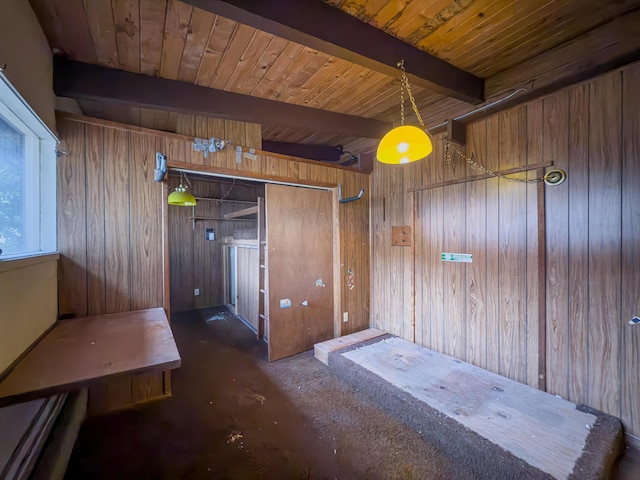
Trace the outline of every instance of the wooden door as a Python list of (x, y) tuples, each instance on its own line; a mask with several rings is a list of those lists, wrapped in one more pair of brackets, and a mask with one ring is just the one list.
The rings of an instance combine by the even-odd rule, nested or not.
[(311, 349), (314, 344), (332, 338), (334, 330), (333, 227), (332, 195), (330, 191), (278, 185), (266, 184), (266, 231), (267, 235), (269, 302), (269, 361), (275, 360)]

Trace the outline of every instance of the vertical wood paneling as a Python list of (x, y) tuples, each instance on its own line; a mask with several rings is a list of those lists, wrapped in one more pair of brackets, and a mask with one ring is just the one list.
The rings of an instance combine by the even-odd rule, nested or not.
[[(443, 262), (435, 258), (442, 263), (443, 271), (443, 286), (444, 320), (447, 329), (443, 329), (445, 339), (444, 353), (466, 361), (466, 326), (467, 322), (466, 307), (466, 278), (467, 264), (452, 262)], [(466, 253), (466, 229), (465, 184), (458, 184), (443, 188), (443, 252)], [(452, 163), (444, 166), (444, 180), (452, 180), (464, 177), (466, 173), (466, 162), (452, 151)]]
[[(544, 347), (546, 327), (544, 315), (545, 307), (543, 303), (545, 296), (545, 271), (544, 190), (544, 186), (539, 182), (531, 182), (526, 187), (526, 350), (526, 383), (532, 387), (546, 389), (545, 383), (546, 373), (544, 367), (546, 358), (544, 352)], [(541, 100), (527, 104), (526, 132), (527, 142), (526, 150), (527, 164), (532, 165), (539, 163), (543, 156), (543, 106)], [(542, 175), (541, 169), (527, 172), (526, 178), (530, 181)]]
[(88, 315), (97, 315), (106, 313), (105, 253), (105, 196), (104, 157), (103, 153), (104, 147), (104, 127), (92, 125), (86, 125), (85, 129), (86, 139), (86, 172), (88, 181), (86, 183), (87, 235), (87, 279)]
[[(473, 254), (473, 263), (467, 266), (466, 286), (468, 290), (466, 311), (467, 319), (467, 361), (482, 368), (486, 368), (487, 356), (487, 317), (486, 307), (487, 297), (486, 232), (487, 210), (486, 200), (487, 190), (487, 180), (466, 183), (466, 214), (467, 218), (466, 241), (466, 252)], [(485, 165), (487, 161), (486, 143), (487, 137), (487, 122), (479, 122), (469, 127), (469, 138), (467, 148), (467, 154), (474, 157), (478, 163)]]
[[(62, 141), (69, 147), (70, 155), (60, 157), (58, 190), (59, 248), (64, 263), (59, 287), (61, 299), (70, 298), (74, 303), (73, 309), (63, 310), (65, 303), (60, 301), (60, 313), (74, 313), (78, 316), (162, 306), (162, 237), (160, 200), (162, 195), (162, 185), (152, 181), (158, 141), (156, 137), (72, 121), (61, 117), (58, 121)], [(160, 373), (121, 378), (91, 388), (89, 411), (95, 413), (122, 407), (138, 401), (164, 395), (164, 384)], [(65, 268), (65, 258), (74, 258), (73, 270)], [(69, 229), (66, 219), (73, 219), (73, 230)]]
[[(428, 234), (428, 238), (431, 245), (430, 254), (428, 261), (431, 268), (430, 294), (431, 311), (432, 347), (435, 351), (445, 352), (445, 329), (446, 321), (444, 307), (444, 266), (439, 255), (444, 251), (444, 197), (443, 188), (430, 189), (431, 197), (429, 201), (431, 206), (430, 219), (430, 226)], [(441, 182), (444, 178), (443, 147), (441, 142), (435, 142), (431, 172), (432, 183)]]
[[(486, 203), (487, 207), (486, 232), (487, 304), (487, 368), (494, 372), (498, 372), (500, 368), (501, 349), (500, 338), (500, 303), (501, 294), (499, 286), (499, 185), (499, 179), (488, 179), (487, 184), (487, 194)], [(493, 170), (501, 169), (499, 147), (500, 143), (499, 116), (494, 116), (486, 120), (487, 128), (487, 167)]]
[[(566, 347), (568, 336), (569, 301), (568, 268), (568, 220), (569, 216), (568, 191), (565, 184), (558, 187), (546, 189), (545, 217), (555, 219), (547, 224), (547, 288), (546, 297), (549, 320), (547, 324), (547, 367), (548, 391), (566, 398), (568, 394), (568, 353)], [(544, 143), (543, 155), (545, 161), (553, 161), (555, 167), (567, 170), (568, 164), (568, 92), (561, 92), (543, 100), (544, 129), (543, 133)]]
[[(466, 251), (473, 254), (473, 263), (466, 265), (466, 360), (532, 385), (547, 389), (578, 403), (584, 403), (621, 417), (628, 434), (640, 435), (640, 381), (636, 371), (640, 358), (640, 328), (627, 324), (632, 315), (638, 315), (640, 212), (638, 194), (640, 164), (637, 138), (640, 134), (640, 97), (635, 86), (640, 80), (640, 66), (635, 65), (474, 123), (467, 128), (467, 148), (476, 160), (494, 170), (514, 165), (551, 162), (568, 173), (565, 183), (552, 187), (537, 183), (525, 185), (493, 179), (467, 183), (464, 195)], [(415, 193), (415, 283), (416, 341), (436, 350), (450, 347), (452, 319), (442, 322), (443, 279), (447, 277), (433, 260), (447, 242), (455, 242), (455, 233), (446, 222), (457, 202), (433, 189)], [(385, 231), (376, 224), (383, 219), (382, 200), (386, 199), (386, 218), (397, 218), (408, 213), (409, 203), (388, 202), (392, 182), (384, 169), (374, 165), (372, 180), (372, 325), (394, 331), (404, 319), (387, 313), (406, 309), (390, 292), (393, 287), (388, 271), (414, 268), (410, 263), (387, 253)], [(422, 168), (424, 185), (438, 181), (443, 158), (437, 148)], [(530, 179), (541, 175), (537, 170), (525, 174)]]
[(154, 182), (155, 154), (161, 143), (160, 138), (131, 132), (129, 139), (130, 171), (130, 215), (131, 235), (130, 244), (131, 266), (131, 309), (136, 310), (162, 306), (162, 286), (160, 282), (148, 280), (162, 278), (162, 232), (161, 217), (158, 213), (158, 206), (162, 196), (162, 184)]
[[(526, 187), (521, 183), (501, 180), (499, 187), (499, 278), (500, 300), (500, 337), (501, 353), (499, 374), (526, 383), (526, 247)], [(520, 107), (499, 115), (501, 132), (500, 155), (501, 168), (510, 168), (526, 163), (526, 107)], [(520, 179), (526, 178), (526, 173), (511, 176)]]
[(621, 125), (621, 74), (617, 72), (594, 80), (590, 86), (589, 163), (589, 372), (589, 404), (617, 416), (620, 414), (620, 328), (621, 250), (621, 149), (620, 141)]
[(632, 326), (627, 323), (632, 317), (640, 315), (640, 269), (640, 208), (640, 148), (638, 142), (640, 135), (640, 93), (637, 87), (640, 83), (640, 65), (635, 65), (623, 73), (623, 93), (624, 119), (622, 137), (624, 147), (622, 169), (623, 173), (622, 194), (622, 308), (621, 316), (622, 334), (622, 409), (621, 416), (626, 428), (636, 436), (640, 436), (640, 376), (637, 369), (640, 364), (640, 326)]
[[(92, 293), (90, 301), (96, 306), (101, 302), (105, 310), (144, 308), (158, 302), (169, 306), (168, 299), (163, 298), (164, 279), (162, 246), (177, 241), (163, 237), (170, 232), (162, 228), (163, 207), (169, 212), (180, 212), (181, 219), (169, 214), (169, 231), (188, 231), (192, 237), (201, 233), (193, 233), (191, 222), (185, 218), (193, 214), (192, 209), (169, 209), (163, 205), (164, 186), (151, 180), (155, 163), (155, 151), (163, 151), (171, 161), (189, 162), (191, 158), (191, 143), (174, 137), (129, 131), (126, 127), (86, 125), (79, 121), (61, 117), (59, 127), (63, 140), (69, 145), (70, 155), (60, 157), (58, 173), (58, 215), (61, 255), (60, 312), (87, 315), (87, 276), (105, 278), (103, 301)], [(354, 194), (365, 187), (365, 194), (361, 200), (340, 206), (339, 213), (341, 258), (348, 259), (356, 275), (353, 289), (342, 295), (345, 311), (349, 311), (349, 321), (344, 327), (345, 332), (360, 330), (369, 326), (370, 312), (369, 201), (369, 175), (294, 160), (284, 161), (283, 174), (293, 181), (300, 179), (332, 184), (342, 183)], [(92, 413), (118, 407), (144, 398), (149, 399), (168, 392), (168, 379), (140, 376), (92, 390)], [(193, 308), (193, 255), (176, 266), (173, 259), (169, 259), (171, 291), (184, 275), (186, 279), (181, 285), (190, 298), (171, 297), (172, 310)], [(87, 205), (90, 205), (96, 230), (91, 232), (96, 244), (91, 246), (95, 262), (87, 269)], [(229, 229), (216, 230), (216, 234), (232, 235), (234, 228), (248, 228), (256, 224), (243, 222), (221, 222), (229, 225)], [(257, 142), (257, 127), (250, 135), (249, 130), (238, 125), (236, 142), (242, 143), (250, 136)], [(203, 274), (205, 289), (211, 292), (221, 289), (221, 285)], [(207, 118), (208, 134), (225, 123)], [(203, 264), (216, 265), (215, 256), (205, 252)], [(256, 161), (261, 171), (270, 157), (260, 155)], [(403, 202), (406, 195), (403, 188), (397, 188), (398, 198)], [(208, 189), (208, 195), (218, 197), (227, 193)], [(344, 279), (348, 267), (341, 265), (340, 279)], [(90, 161), (85, 153), (85, 144), (90, 146)], [(212, 294), (215, 300), (219, 305), (222, 294)], [(93, 162), (89, 173), (85, 172), (86, 162)], [(401, 214), (397, 218), (407, 222), (408, 214)], [(90, 192), (97, 197), (88, 201), (85, 197)], [(210, 136), (226, 137), (224, 131)], [(227, 152), (221, 152), (218, 158), (226, 159)], [(200, 119), (195, 118), (196, 131)], [(407, 277), (401, 272), (402, 282)], [(213, 164), (217, 155), (211, 155)]]
[(130, 253), (130, 207), (129, 188), (130, 176), (128, 142), (128, 133), (120, 130), (105, 128), (104, 133), (104, 153), (105, 221), (105, 280), (106, 290), (105, 313), (111, 313), (129, 311), (131, 306), (130, 273), (131, 264)]
[(87, 258), (86, 245), (87, 233), (86, 229), (85, 150), (85, 141), (84, 124), (61, 122), (58, 126), (61, 138), (68, 146), (69, 154), (60, 156), (57, 163), (58, 249), (61, 253), (60, 266), (59, 291), (59, 314), (87, 315), (87, 291), (86, 274)]
[(570, 208), (568, 221), (569, 233), (568, 259), (570, 292), (569, 297), (569, 314), (568, 318), (569, 330), (569, 398), (576, 402), (588, 403), (588, 334), (589, 330), (588, 315), (588, 304), (589, 292), (588, 288), (589, 264), (588, 253), (589, 179), (589, 85), (580, 85), (569, 90), (569, 166), (567, 184)]

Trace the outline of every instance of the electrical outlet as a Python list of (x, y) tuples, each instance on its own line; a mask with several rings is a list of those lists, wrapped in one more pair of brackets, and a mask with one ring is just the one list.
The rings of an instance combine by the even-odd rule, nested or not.
[(200, 290), (201, 289), (197, 288), (195, 289), (194, 290), (194, 296), (199, 296), (200, 294)]
[(343, 312), (343, 323), (347, 323), (348, 321), (348, 312)]

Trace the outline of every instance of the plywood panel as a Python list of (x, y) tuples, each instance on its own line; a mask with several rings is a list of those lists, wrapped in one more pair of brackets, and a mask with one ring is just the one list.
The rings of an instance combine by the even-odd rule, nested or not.
[[(500, 321), (499, 263), (499, 192), (500, 184), (498, 179), (489, 179), (487, 183), (487, 194), (486, 203), (487, 207), (486, 232), (487, 304), (487, 364), (486, 368), (493, 372), (498, 372), (500, 368), (501, 350)], [(494, 116), (486, 120), (487, 130), (487, 148), (486, 165), (494, 171), (501, 169), (501, 161), (499, 147), (501, 141), (498, 116)]]
[(237, 271), (237, 289), (236, 312), (251, 324), (256, 331), (258, 330), (258, 309), (259, 287), (259, 252), (257, 248), (245, 248), (240, 246), (236, 249)]
[(87, 238), (86, 222), (85, 157), (85, 124), (60, 122), (58, 126), (61, 138), (68, 146), (69, 155), (62, 155), (57, 161), (58, 248), (61, 254), (60, 265), (59, 296), (59, 314), (73, 314), (82, 316), (87, 314), (87, 280), (86, 276), (87, 260), (86, 242)]
[[(529, 165), (549, 161), (567, 171), (567, 181), (559, 186), (522, 185), (495, 179), (468, 183), (465, 191), (467, 248), (475, 260), (466, 267), (467, 359), (492, 371), (510, 375), (533, 386), (544, 387), (545, 373), (549, 391), (622, 417), (628, 432), (638, 432), (637, 397), (640, 389), (633, 369), (638, 360), (638, 336), (627, 320), (638, 310), (636, 295), (638, 276), (635, 257), (637, 210), (632, 186), (637, 184), (636, 112), (638, 99), (631, 86), (636, 80), (638, 65), (582, 84), (468, 126), (468, 149), (477, 161), (495, 170), (516, 163)], [(416, 341), (435, 349), (445, 345), (449, 326), (434, 322), (439, 316), (443, 277), (428, 260), (450, 235), (445, 236), (438, 224), (444, 222), (436, 189), (416, 193), (415, 220), (416, 243), (415, 274)], [(403, 218), (409, 211), (408, 203), (388, 201), (393, 181), (376, 164), (372, 178), (372, 324), (379, 328), (386, 321), (404, 322), (404, 317), (387, 317), (389, 309), (404, 309), (390, 293), (393, 287), (388, 271), (414, 268), (406, 259), (393, 258), (386, 253), (384, 218)], [(424, 184), (433, 178), (443, 159), (436, 146), (432, 159), (423, 166)], [(533, 170), (525, 175), (531, 179), (541, 174)], [(404, 323), (389, 328), (403, 329)], [(544, 188), (544, 204), (539, 188)], [(482, 324), (483, 307), (486, 324)]]
[(102, 65), (108, 66), (117, 69), (120, 65), (118, 53), (112, 4), (110, 1), (101, 0), (97, 1), (83, 0), (84, 8), (86, 15), (86, 21), (92, 37), (96, 55), (97, 62)]
[(589, 199), (588, 183), (589, 169), (588, 155), (589, 145), (589, 85), (583, 85), (570, 89), (569, 94), (569, 134), (568, 191), (570, 210), (568, 217), (568, 269), (569, 293), (568, 320), (569, 330), (568, 334), (569, 350), (569, 397), (572, 401), (586, 403), (588, 399), (588, 337), (589, 327), (588, 304), (589, 291), (588, 286), (588, 252), (589, 224), (588, 217)]
[[(467, 266), (466, 288), (468, 293), (466, 301), (467, 329), (467, 362), (486, 369), (487, 359), (487, 312), (486, 305), (488, 292), (487, 287), (486, 233), (487, 211), (486, 199), (487, 191), (487, 180), (466, 183), (466, 215), (467, 219), (466, 240), (466, 251), (473, 255), (473, 263)], [(469, 127), (469, 138), (467, 146), (467, 154), (471, 156), (482, 165), (486, 165), (487, 159), (487, 122), (479, 122)]]
[(131, 310), (130, 283), (131, 260), (130, 255), (130, 200), (129, 193), (130, 173), (128, 144), (129, 140), (128, 133), (120, 130), (106, 128), (104, 132), (104, 154), (105, 222), (105, 284), (106, 288), (105, 305), (105, 313), (125, 312)]
[(140, 51), (140, 40), (139, 36), (140, 28), (140, 5), (139, 0), (112, 0), (112, 6), (119, 65), (121, 69), (136, 72), (140, 71), (141, 56)]
[[(445, 345), (446, 312), (444, 310), (444, 266), (439, 255), (444, 251), (444, 209), (443, 188), (431, 189), (431, 197), (429, 201), (431, 206), (430, 219), (430, 226), (427, 239), (431, 243), (430, 256), (427, 261), (431, 268), (430, 297), (431, 309), (432, 349), (444, 353)], [(444, 180), (444, 154), (441, 141), (434, 145), (431, 182), (436, 183)]]
[[(527, 172), (526, 179), (531, 182), (526, 187), (526, 352), (526, 383), (530, 386), (541, 389), (546, 390), (545, 354), (544, 347), (546, 341), (545, 296), (545, 247), (544, 210), (545, 206), (544, 185), (533, 180), (543, 175), (541, 169)], [(543, 157), (543, 106), (541, 100), (527, 105), (526, 132), (527, 141), (526, 150), (526, 160), (528, 165), (537, 164)]]
[(87, 178), (91, 179), (86, 185), (87, 233), (87, 283), (88, 315), (97, 315), (106, 313), (105, 253), (105, 201), (104, 178), (104, 128), (100, 126), (88, 125), (85, 128), (86, 141), (86, 168)]
[(590, 322), (589, 335), (589, 404), (619, 417), (620, 411), (620, 339), (621, 333), (618, 323), (620, 318), (621, 266), (621, 147), (620, 143), (621, 121), (621, 73), (604, 76), (590, 84), (589, 165), (589, 315)]
[[(546, 217), (555, 219), (547, 227), (547, 310), (549, 317), (547, 328), (547, 368), (548, 390), (565, 398), (568, 393), (568, 357), (565, 345), (567, 341), (569, 312), (568, 285), (568, 221), (569, 215), (568, 190), (566, 186), (546, 190)], [(563, 92), (544, 100), (543, 105), (545, 122), (543, 131), (544, 145), (544, 160), (554, 160), (554, 166), (567, 170), (568, 164), (568, 94)]]
[(131, 170), (130, 207), (130, 223), (132, 227), (130, 232), (131, 278), (131, 309), (136, 310), (162, 306), (162, 290), (160, 282), (149, 282), (149, 278), (162, 278), (162, 232), (161, 217), (157, 214), (158, 206), (162, 196), (162, 184), (154, 182), (155, 154), (162, 140), (156, 137), (131, 132), (129, 139), (129, 150)]
[[(443, 270), (443, 297), (446, 327), (444, 331), (445, 343), (443, 353), (466, 360), (466, 332), (467, 317), (466, 310), (466, 279), (467, 265), (462, 263), (448, 262), (441, 262)], [(466, 231), (465, 184), (458, 184), (443, 188), (443, 205), (444, 209), (443, 222), (443, 247), (442, 252), (467, 253), (466, 244)], [(445, 159), (443, 181), (454, 180), (464, 177), (466, 172), (466, 162), (452, 151), (452, 162), (447, 165)]]
[[(526, 256), (527, 250), (526, 227), (526, 187), (521, 183), (501, 180), (499, 187), (499, 261), (500, 329), (500, 368), (499, 373), (509, 378), (526, 383)], [(500, 168), (509, 168), (526, 164), (526, 107), (520, 107), (499, 115), (501, 140), (500, 145)], [(513, 178), (526, 178), (526, 174), (515, 174)]]
[(623, 340), (621, 353), (622, 363), (622, 406), (621, 417), (627, 429), (637, 436), (640, 432), (640, 406), (638, 401), (640, 389), (640, 379), (637, 368), (640, 363), (640, 326), (632, 326), (627, 323), (632, 317), (640, 315), (640, 274), (637, 267), (640, 263), (640, 208), (640, 193), (638, 189), (640, 182), (640, 149), (637, 144), (640, 133), (640, 96), (636, 86), (640, 80), (640, 66), (636, 65), (623, 73), (623, 95), (622, 104), (625, 108), (622, 140), (624, 145), (622, 165), (623, 176), (622, 183), (622, 304), (621, 319)]

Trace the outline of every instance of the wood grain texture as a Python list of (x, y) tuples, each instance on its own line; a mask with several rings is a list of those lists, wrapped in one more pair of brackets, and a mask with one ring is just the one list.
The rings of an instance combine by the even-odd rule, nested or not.
[(237, 261), (237, 288), (236, 313), (249, 322), (256, 331), (258, 330), (258, 312), (259, 290), (259, 250), (256, 248), (249, 248), (239, 247), (236, 249)]
[(140, 5), (139, 0), (112, 0), (112, 6), (119, 65), (123, 69), (139, 73), (141, 60), (139, 32), (140, 34)]
[(568, 221), (569, 234), (568, 279), (570, 287), (568, 320), (569, 328), (569, 364), (570, 374), (568, 395), (573, 401), (586, 403), (589, 399), (587, 395), (589, 378), (588, 371), (589, 346), (588, 342), (589, 322), (588, 304), (589, 292), (588, 280), (589, 276), (588, 240), (589, 236), (589, 198), (589, 164), (588, 160), (589, 142), (589, 85), (582, 85), (569, 90), (569, 129), (568, 190), (570, 210)]
[(640, 273), (637, 267), (640, 263), (640, 215), (638, 207), (640, 200), (638, 188), (640, 181), (640, 150), (637, 139), (640, 134), (640, 96), (635, 86), (640, 80), (640, 67), (636, 65), (623, 72), (623, 94), (624, 118), (622, 142), (624, 147), (622, 161), (623, 178), (622, 183), (622, 304), (621, 311), (622, 337), (623, 341), (621, 354), (622, 362), (622, 406), (621, 417), (628, 431), (633, 432), (637, 436), (640, 431), (640, 406), (638, 400), (640, 389), (640, 378), (636, 368), (640, 363), (640, 329), (625, 323), (634, 316), (640, 315), (640, 299), (637, 293), (640, 289)]
[[(487, 369), (494, 372), (499, 372), (501, 362), (500, 301), (499, 278), (499, 195), (500, 181), (496, 179), (487, 180), (487, 194), (486, 203), (487, 207), (486, 234), (487, 298)], [(487, 148), (486, 159), (488, 168), (495, 170), (501, 168), (501, 161), (499, 147), (501, 141), (499, 119), (497, 115), (486, 120), (487, 137), (486, 142)]]
[[(468, 149), (479, 162), (496, 170), (515, 161), (529, 165), (549, 162), (567, 171), (567, 182), (555, 187), (532, 185), (505, 186), (505, 180), (490, 179), (466, 183), (466, 243), (474, 262), (467, 266), (466, 300), (467, 310), (467, 359), (492, 371), (510, 375), (533, 386), (545, 387), (551, 392), (622, 417), (627, 432), (638, 432), (637, 396), (639, 388), (633, 365), (637, 364), (639, 336), (627, 322), (637, 309), (637, 242), (638, 216), (633, 185), (637, 185), (637, 92), (630, 86), (637, 82), (639, 67), (634, 65), (591, 81), (468, 125)], [(440, 298), (442, 274), (434, 273), (426, 260), (438, 246), (439, 227), (430, 220), (442, 221), (442, 215), (433, 211), (443, 207), (432, 199), (437, 188), (416, 192), (416, 272), (415, 276), (416, 342), (437, 350), (444, 329), (436, 323), (431, 298)], [(383, 220), (398, 217), (406, 205), (389, 201), (389, 181), (384, 170), (376, 165), (372, 176), (372, 325), (383, 326), (387, 311), (406, 308), (392, 300), (387, 270), (412, 267), (385, 255)], [(423, 165), (424, 184), (439, 177), (432, 173), (442, 155), (436, 144), (433, 160)], [(510, 300), (517, 296), (518, 308), (506, 302), (505, 288)], [(516, 328), (506, 332), (504, 321), (513, 321)], [(541, 172), (530, 171), (528, 178), (539, 177)], [(545, 189), (542, 213), (540, 188)], [(486, 321), (484, 328), (480, 317), (483, 307)]]
[(85, 131), (86, 135), (86, 170), (87, 178), (91, 179), (86, 185), (87, 233), (87, 281), (88, 315), (97, 315), (106, 313), (105, 245), (105, 200), (104, 177), (104, 128), (88, 124)]
[(136, 310), (162, 306), (162, 292), (161, 283), (157, 281), (149, 281), (149, 278), (157, 279), (162, 277), (162, 244), (160, 240), (162, 236), (161, 216), (157, 214), (158, 206), (162, 197), (162, 185), (154, 181), (155, 153), (160, 148), (161, 138), (133, 133), (130, 133), (129, 142), (131, 181), (130, 196), (130, 219), (131, 227), (130, 242), (131, 309)]
[(112, 2), (103, 0), (97, 1), (83, 0), (84, 10), (86, 13), (86, 22), (91, 33), (92, 43), (95, 49), (96, 59), (99, 64), (115, 68), (120, 67), (114, 20)]
[[(466, 213), (467, 217), (466, 240), (466, 252), (473, 254), (473, 263), (467, 267), (466, 287), (468, 292), (466, 309), (467, 315), (467, 356), (466, 361), (482, 368), (486, 368), (487, 360), (487, 313), (486, 306), (488, 293), (487, 288), (486, 239), (487, 205), (486, 206), (487, 180), (482, 180), (466, 184)], [(469, 136), (466, 153), (474, 158), (481, 164), (486, 164), (487, 146), (487, 127), (486, 122), (480, 122), (469, 126)]]
[[(548, 391), (566, 398), (568, 393), (568, 354), (566, 347), (569, 332), (568, 237), (569, 206), (568, 199), (569, 188), (554, 188), (546, 190), (546, 209), (545, 216), (551, 220), (547, 224), (547, 281), (546, 306), (549, 317), (547, 328), (547, 365)], [(568, 166), (568, 95), (566, 91), (543, 100), (543, 105), (545, 122), (543, 131), (545, 160), (553, 158), (554, 166), (566, 170)]]
[(180, 367), (181, 360), (170, 328), (163, 310), (156, 308), (141, 311), (66, 320), (57, 324), (0, 384), (0, 405), (42, 397), (86, 386), (93, 381), (132, 373)]
[(87, 280), (86, 276), (87, 260), (86, 200), (85, 179), (86, 175), (85, 166), (85, 125), (78, 123), (59, 122), (58, 127), (61, 139), (65, 141), (69, 148), (69, 155), (64, 155), (59, 158), (57, 167), (58, 249), (61, 254), (60, 267), (58, 310), (62, 314), (86, 315), (88, 310), (87, 297)]
[[(532, 181), (543, 175), (543, 168), (527, 172), (527, 180), (531, 181), (526, 187), (526, 357), (526, 383), (530, 386), (546, 391), (546, 357), (545, 353), (546, 337), (546, 288), (546, 257), (545, 253), (546, 241), (546, 232), (544, 226), (545, 193), (543, 183)], [(527, 105), (526, 132), (526, 157), (528, 166), (534, 164), (543, 158), (543, 108), (542, 101), (532, 102)]]
[[(266, 188), (266, 227), (269, 250), (269, 361), (275, 360), (313, 348), (313, 344), (333, 338), (334, 330), (334, 301), (333, 256), (333, 221), (332, 194), (328, 191), (268, 184)], [(289, 298), (290, 308), (281, 308), (280, 301)]]
[[(500, 374), (521, 382), (526, 382), (526, 252), (527, 248), (526, 229), (526, 188), (523, 184), (501, 180), (499, 187), (499, 261), (500, 323)], [(501, 140), (500, 145), (500, 166), (508, 168), (526, 163), (526, 107), (521, 107), (499, 114)], [(512, 176), (521, 179), (526, 178), (526, 174), (519, 174)]]
[[(123, 257), (128, 263), (130, 292), (127, 297), (132, 306), (149, 302), (155, 297), (168, 311), (193, 308), (193, 280), (186, 279), (183, 286), (188, 292), (188, 298), (181, 299), (180, 295), (168, 295), (173, 287), (163, 288), (165, 280), (175, 283), (181, 276), (182, 267), (177, 267), (169, 257), (169, 248), (162, 247), (170, 244), (169, 232), (181, 230), (194, 235), (185, 213), (191, 210), (165, 206), (169, 188), (150, 181), (156, 149), (168, 155), (169, 159), (186, 160), (190, 143), (186, 137), (91, 119), (60, 118), (59, 125), (61, 134), (71, 153), (60, 160), (58, 193), (60, 197), (58, 215), (61, 236), (59, 243), (62, 256), (60, 299), (68, 298), (80, 304), (84, 313), (87, 307), (87, 276), (103, 278), (106, 259), (101, 262), (96, 256), (96, 267), (86, 268), (87, 248), (86, 205), (85, 194), (90, 191), (110, 196), (109, 212), (118, 206), (121, 210), (108, 218), (95, 212), (97, 223), (121, 226), (125, 222), (130, 233), (125, 236), (130, 248)], [(279, 177), (279, 179), (330, 187), (342, 182), (346, 191), (366, 190), (361, 201), (339, 205), (340, 239), (340, 254), (346, 261), (340, 267), (340, 281), (342, 305), (349, 314), (349, 322), (343, 326), (346, 331), (358, 331), (368, 327), (370, 294), (369, 237), (369, 175), (346, 169), (339, 169), (291, 158), (286, 172), (296, 177)], [(113, 183), (127, 165), (129, 176), (120, 183), (127, 186), (127, 196), (117, 198), (104, 188), (102, 177), (85, 173), (85, 145), (91, 145), (103, 168), (109, 168)], [(117, 405), (108, 395), (120, 398), (122, 384), (93, 392), (94, 401), (107, 405)], [(201, 290), (212, 292), (222, 288), (219, 281), (202, 273), (206, 284)], [(129, 390), (140, 399), (137, 388), (146, 388), (146, 381), (133, 378)], [(342, 284), (349, 267), (355, 273), (352, 290)], [(209, 187), (203, 194), (219, 198), (227, 192)], [(203, 257), (204, 264), (219, 265), (214, 254), (210, 252)], [(221, 122), (208, 119), (208, 132), (215, 133)], [(201, 298), (219, 305), (222, 293)], [(109, 131), (108, 146), (100, 148), (103, 131)], [(160, 247), (168, 255), (166, 260), (154, 260)], [(192, 262), (188, 260), (182, 262), (185, 272), (194, 272)], [(185, 218), (173, 224), (172, 215), (184, 211)], [(269, 156), (258, 155), (257, 163), (263, 168)], [(108, 250), (103, 238), (103, 244), (91, 246), (101, 252)], [(112, 300), (120, 297), (121, 291), (107, 293)], [(230, 231), (216, 230), (216, 234), (233, 235), (233, 226)], [(124, 266), (114, 262), (110, 268), (116, 270)], [(121, 132), (117, 149), (115, 131)], [(162, 223), (163, 214), (168, 219), (167, 229)], [(165, 377), (163, 385), (166, 393), (170, 391)], [(99, 301), (92, 295), (89, 300), (95, 304)], [(242, 191), (237, 185), (231, 195)], [(91, 133), (85, 136), (84, 129), (90, 127)], [(157, 221), (161, 231), (154, 234)], [(184, 163), (182, 168), (191, 168), (189, 163)], [(68, 264), (64, 257), (73, 258)], [(197, 208), (205, 208), (202, 201)], [(199, 188), (197, 181), (193, 188)]]
[(104, 215), (105, 223), (105, 283), (106, 287), (105, 308), (105, 313), (125, 312), (131, 310), (131, 288), (130, 211), (130, 171), (128, 145), (128, 133), (112, 129), (104, 129), (104, 150), (105, 160), (104, 169), (105, 211)]
[(589, 160), (589, 345), (589, 385), (588, 396), (590, 404), (616, 416), (620, 416), (620, 340), (621, 332), (619, 326), (621, 298), (621, 187), (622, 175), (620, 135), (621, 129), (621, 73), (616, 73), (595, 80), (590, 86)]

